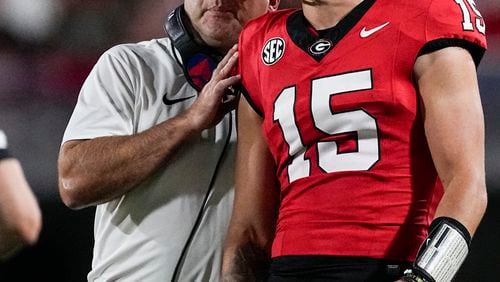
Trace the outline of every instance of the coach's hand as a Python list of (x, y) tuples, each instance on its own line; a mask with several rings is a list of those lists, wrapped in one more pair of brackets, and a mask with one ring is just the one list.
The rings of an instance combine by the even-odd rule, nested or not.
[(195, 131), (200, 131), (214, 126), (221, 120), (224, 115), (235, 108), (237, 104), (237, 97), (234, 95), (223, 95), (228, 91), (228, 87), (232, 86), (240, 82), (240, 75), (231, 76), (232, 69), (236, 66), (238, 59), (237, 45), (234, 45), (229, 51), (214, 71), (211, 79), (205, 86), (199, 94), (196, 100), (190, 108), (185, 113), (185, 117), (189, 119), (192, 126)]

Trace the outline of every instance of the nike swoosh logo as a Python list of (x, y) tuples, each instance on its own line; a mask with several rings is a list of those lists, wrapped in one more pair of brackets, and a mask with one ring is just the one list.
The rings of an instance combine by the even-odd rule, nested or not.
[(162, 100), (165, 105), (169, 105), (169, 106), (192, 98), (196, 96), (194, 95), (187, 97), (175, 99), (169, 99), (167, 98), (167, 94), (165, 94), (162, 99)]
[(374, 28), (370, 29), (367, 30), (364, 26), (360, 33), (360, 35), (362, 38), (366, 38), (377, 32), (387, 26), (390, 22), (387, 22), (383, 24)]

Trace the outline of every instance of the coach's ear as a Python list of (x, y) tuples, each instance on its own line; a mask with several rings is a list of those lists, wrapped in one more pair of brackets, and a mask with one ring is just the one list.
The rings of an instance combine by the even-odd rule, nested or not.
[(278, 9), (280, 2), (280, 0), (270, 0), (269, 3), (269, 11), (276, 11)]

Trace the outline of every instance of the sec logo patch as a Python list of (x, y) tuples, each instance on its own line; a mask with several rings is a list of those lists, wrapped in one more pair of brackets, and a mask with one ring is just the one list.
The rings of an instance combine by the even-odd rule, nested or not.
[(283, 39), (278, 37), (276, 38), (272, 38), (267, 41), (262, 51), (262, 59), (265, 65), (272, 65), (279, 61), (283, 55), (285, 51), (285, 43)]

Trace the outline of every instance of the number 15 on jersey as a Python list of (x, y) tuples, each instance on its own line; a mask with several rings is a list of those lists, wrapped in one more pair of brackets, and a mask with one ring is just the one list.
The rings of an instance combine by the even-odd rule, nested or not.
[[(370, 69), (313, 79), (311, 86), (311, 114), (315, 128), (330, 136), (356, 131), (358, 151), (354, 152), (338, 153), (338, 144), (334, 141), (324, 141), (318, 140), (314, 147), (317, 148), (318, 164), (321, 169), (328, 173), (347, 171), (367, 171), (376, 164), (379, 159), (379, 144), (377, 124), (376, 119), (367, 112), (360, 108), (336, 113), (330, 104), (332, 96), (343, 95), (348, 95), (358, 91), (369, 90), (373, 88), (372, 77), (372, 72)], [(273, 117), (274, 121), (279, 123), (292, 160), (288, 166), (289, 183), (311, 175), (311, 161), (305, 157), (307, 148), (304, 146), (294, 114), (294, 107), (296, 100), (296, 86), (291, 86), (282, 90), (275, 102)]]

